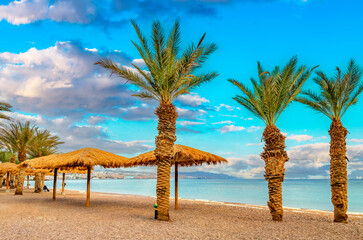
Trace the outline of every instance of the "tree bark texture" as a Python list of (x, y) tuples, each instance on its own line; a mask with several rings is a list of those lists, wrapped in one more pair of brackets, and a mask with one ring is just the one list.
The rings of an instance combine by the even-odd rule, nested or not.
[(284, 166), (285, 162), (289, 160), (287, 154), (285, 150), (285, 136), (281, 134), (280, 130), (274, 125), (270, 125), (265, 128), (263, 134), (263, 138), (265, 143), (264, 150), (261, 155), (262, 158), (265, 162), (265, 178), (268, 182), (269, 196), (269, 200), (267, 204), (270, 210), (270, 212), (274, 221), (283, 221), (282, 189), (282, 183), (284, 180), (285, 170)]
[(347, 187), (347, 172), (346, 149), (346, 142), (347, 130), (343, 126), (340, 120), (333, 120), (333, 121), (330, 127), (329, 134), (331, 138), (330, 147), (330, 155), (331, 159), (330, 164), (330, 175), (331, 191), (332, 195), (331, 200), (334, 206), (334, 222), (341, 222), (346, 223), (348, 218), (347, 211), (348, 206)]
[[(17, 176), (15, 195), (22, 195), (23, 193), (23, 188), (24, 184), (25, 168), (20, 168), (18, 173)], [(27, 157), (26, 156), (26, 152), (19, 152), (18, 155), (19, 162), (21, 163), (25, 161)]]
[(154, 153), (157, 159), (157, 183), (156, 190), (157, 200), (158, 220), (169, 221), (169, 208), (170, 186), (170, 170), (172, 161), (174, 157), (174, 143), (176, 140), (176, 123), (177, 113), (175, 108), (173, 104), (161, 103), (157, 109), (155, 113), (158, 117), (158, 135), (155, 140), (156, 148)]

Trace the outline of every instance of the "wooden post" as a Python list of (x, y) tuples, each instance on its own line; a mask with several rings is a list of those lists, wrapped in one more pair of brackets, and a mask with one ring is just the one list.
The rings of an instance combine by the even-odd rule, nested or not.
[(9, 177), (10, 173), (8, 172), (7, 171), (7, 174), (6, 185), (7, 183), (6, 187), (7, 191), (9, 188)]
[(89, 165), (87, 168), (87, 197), (86, 206), (89, 207), (90, 205), (90, 182), (91, 172), (91, 168)]
[(27, 176), (27, 189), (29, 189), (30, 185), (29, 180), (30, 182), (29, 175), (27, 175)]
[(65, 181), (65, 173), (63, 173), (63, 177), (62, 186), (62, 195), (64, 193)]
[(175, 162), (175, 208), (177, 211), (178, 207), (178, 164), (179, 163)]
[(55, 168), (54, 170), (54, 174), (53, 187), (53, 201), (56, 201), (56, 192), (57, 178), (57, 170), (59, 169)]

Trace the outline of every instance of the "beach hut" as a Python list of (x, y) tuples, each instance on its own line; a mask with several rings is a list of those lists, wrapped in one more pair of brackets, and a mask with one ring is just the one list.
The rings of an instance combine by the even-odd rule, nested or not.
[(15, 163), (5, 162), (0, 164), (0, 173), (2, 174), (6, 174), (6, 192), (9, 192), (9, 181), (10, 173), (15, 174), (17, 174), (19, 170), (16, 164)]
[[(178, 167), (184, 167), (197, 166), (201, 165), (205, 163), (209, 165), (212, 164), (214, 165), (220, 163), (225, 163), (229, 162), (225, 159), (216, 155), (203, 151), (197, 149), (182, 145), (174, 144), (174, 153), (175, 153), (172, 165), (175, 165), (175, 209), (178, 209)], [(157, 160), (155, 156), (154, 151), (149, 152), (145, 153), (130, 159), (130, 160), (126, 167), (143, 166), (157, 166)]]
[(57, 155), (57, 154), (52, 155), (38, 158), (31, 160), (26, 161), (19, 165), (22, 167), (26, 167), (36, 169), (49, 169), (54, 171), (53, 196), (53, 200), (56, 200), (56, 190), (57, 178), (58, 170), (63, 171), (70, 171), (74, 170), (87, 171), (87, 199), (86, 206), (89, 207), (90, 205), (90, 185), (91, 171), (94, 166), (101, 166), (105, 168), (116, 168), (123, 167), (129, 160), (128, 158), (104, 151), (98, 149), (90, 148), (84, 148), (71, 152)]

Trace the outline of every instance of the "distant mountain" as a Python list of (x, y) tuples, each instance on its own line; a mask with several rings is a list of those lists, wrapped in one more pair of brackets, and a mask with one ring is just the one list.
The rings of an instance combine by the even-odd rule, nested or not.
[[(212, 179), (237, 179), (239, 178), (235, 177), (225, 174), (219, 173), (215, 173), (199, 171), (196, 171), (192, 172), (179, 172), (179, 178), (191, 178)], [(95, 169), (95, 172), (113, 173), (117, 173), (121, 174), (139, 176), (152, 176), (156, 177), (156, 169), (155, 167), (155, 171), (135, 171), (128, 169), (126, 170), (122, 168), (110, 169), (104, 169), (98, 168), (100, 169)], [(175, 171), (171, 170), (171, 176), (174, 176), (174, 172)]]
[(225, 174), (218, 173), (204, 172), (200, 171), (196, 171), (194, 172), (179, 172), (179, 177), (193, 178), (210, 179), (239, 179), (235, 177)]

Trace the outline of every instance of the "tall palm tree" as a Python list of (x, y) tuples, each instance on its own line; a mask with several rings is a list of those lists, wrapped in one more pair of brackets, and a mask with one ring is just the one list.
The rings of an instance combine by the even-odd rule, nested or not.
[[(3, 142), (7, 144), (13, 149), (17, 152), (18, 156), (19, 163), (24, 162), (27, 158), (27, 154), (30, 148), (32, 142), (34, 138), (34, 132), (35, 126), (30, 124), (30, 122), (28, 121), (24, 123), (19, 121), (11, 123), (7, 126), (0, 130), (0, 138)], [(15, 195), (22, 195), (23, 191), (24, 178), (25, 170), (21, 168), (17, 176), (16, 187)]]
[(271, 73), (263, 70), (259, 62), (258, 63), (259, 82), (252, 78), (250, 79), (253, 86), (253, 90), (249, 89), (241, 82), (231, 79), (228, 80), (242, 91), (242, 95), (238, 95), (233, 98), (235, 100), (263, 121), (266, 125), (263, 134), (263, 139), (265, 143), (264, 150), (261, 155), (262, 158), (265, 162), (265, 178), (268, 182), (269, 196), (268, 206), (270, 210), (273, 220), (278, 221), (283, 221), (282, 192), (282, 183), (284, 179), (285, 171), (284, 165), (289, 159), (285, 150), (285, 137), (275, 125), (281, 114), (300, 92), (303, 84), (309, 77), (314, 68), (308, 70), (306, 66), (297, 67), (297, 57), (293, 57), (283, 69), (276, 67)]
[(361, 71), (353, 59), (351, 60), (345, 73), (341, 72), (340, 68), (336, 68), (337, 73), (331, 79), (321, 71), (317, 72), (317, 77), (314, 78), (314, 82), (319, 86), (320, 93), (316, 93), (310, 90), (303, 92), (303, 96), (296, 99), (297, 101), (307, 105), (313, 109), (329, 117), (332, 121), (330, 126), (329, 133), (331, 139), (330, 146), (330, 169), (332, 200), (334, 207), (334, 222), (347, 222), (348, 215), (346, 214), (348, 205), (347, 190), (347, 170), (346, 143), (347, 129), (342, 125), (341, 118), (351, 105), (356, 104), (359, 96), (363, 90), (363, 84), (360, 80), (362, 75)]
[[(58, 149), (57, 146), (64, 143), (64, 142), (60, 141), (60, 138), (57, 136), (53, 136), (50, 132), (49, 130), (43, 130), (36, 128), (35, 131), (35, 135), (29, 149), (29, 157), (32, 158), (36, 158), (53, 154), (57, 153)], [(42, 174), (40, 173), (35, 173), (35, 181), (34, 192), (39, 193), (42, 191), (42, 185), (41, 187), (42, 179)]]
[(217, 48), (215, 44), (203, 44), (205, 33), (197, 45), (190, 45), (184, 52), (180, 54), (180, 31), (179, 22), (175, 21), (174, 27), (166, 40), (160, 21), (155, 21), (152, 26), (152, 31), (151, 38), (152, 48), (149, 48), (148, 42), (142, 33), (135, 21), (131, 21), (135, 29), (141, 44), (132, 42), (145, 62), (148, 71), (145, 71), (136, 65), (132, 64), (135, 69), (135, 72), (129, 68), (118, 65), (109, 59), (102, 59), (96, 63), (111, 71), (112, 74), (115, 74), (140, 88), (140, 92), (133, 95), (142, 99), (152, 99), (158, 101), (159, 105), (155, 112), (158, 117), (158, 135), (155, 140), (156, 147), (155, 154), (157, 161), (157, 183), (156, 192), (157, 196), (158, 216), (158, 220), (169, 220), (170, 171), (171, 163), (174, 157), (174, 152), (173, 148), (176, 137), (175, 133), (176, 127), (177, 111), (172, 102), (179, 96), (190, 93), (191, 90), (200, 85), (213, 79), (217, 76), (217, 72), (212, 72), (204, 74), (195, 75), (194, 71), (202, 66), (209, 55), (213, 53)]

